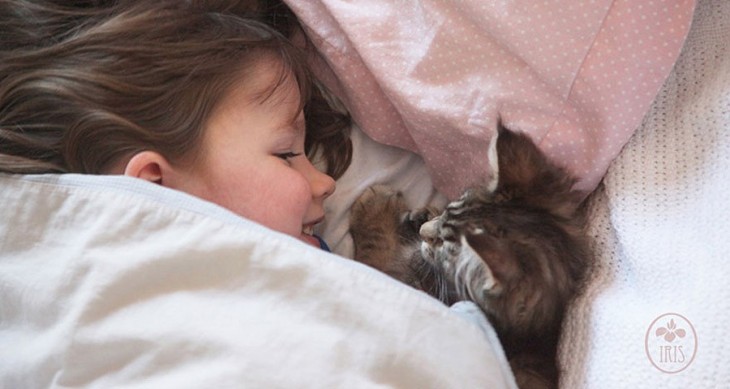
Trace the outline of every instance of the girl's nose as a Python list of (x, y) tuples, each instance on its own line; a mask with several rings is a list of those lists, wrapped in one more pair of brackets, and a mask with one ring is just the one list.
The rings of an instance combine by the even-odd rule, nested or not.
[(313, 198), (320, 198), (324, 199), (333, 194), (336, 188), (335, 180), (328, 175), (320, 171), (310, 163), (309, 166), (309, 174), (306, 176), (312, 189)]
[(335, 180), (330, 176), (326, 174), (322, 173), (321, 176), (323, 177), (322, 188), (321, 193), (322, 191), (321, 197), (322, 195), (323, 199), (328, 197), (334, 193), (336, 189), (336, 187)]

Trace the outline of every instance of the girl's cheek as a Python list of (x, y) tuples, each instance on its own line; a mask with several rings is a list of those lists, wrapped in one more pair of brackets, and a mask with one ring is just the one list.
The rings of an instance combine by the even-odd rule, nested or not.
[(285, 190), (289, 192), (289, 196), (300, 196), (302, 191), (307, 190), (302, 187), (308, 187), (307, 180), (300, 170), (295, 166), (284, 166), (284, 167), (271, 172), (269, 176), (264, 178), (264, 181), (270, 186), (280, 188), (285, 188)]
[(295, 194), (297, 201), (300, 202), (302, 208), (306, 211), (309, 207), (312, 201), (313, 195), (311, 186), (309, 182), (305, 177), (305, 176), (299, 173), (296, 178), (292, 178), (291, 182), (292, 186), (291, 190), (293, 195)]

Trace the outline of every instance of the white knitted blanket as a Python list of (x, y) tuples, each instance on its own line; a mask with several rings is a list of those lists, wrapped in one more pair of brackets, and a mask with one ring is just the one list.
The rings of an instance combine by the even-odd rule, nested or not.
[(595, 263), (583, 294), (569, 313), (560, 353), (564, 372), (561, 388), (690, 388), (730, 387), (730, 349), (724, 340), (730, 328), (730, 238), (730, 33), (730, 0), (704, 0), (699, 2), (692, 28), (683, 52), (640, 128), (612, 166), (591, 202), (591, 233), (596, 254)]

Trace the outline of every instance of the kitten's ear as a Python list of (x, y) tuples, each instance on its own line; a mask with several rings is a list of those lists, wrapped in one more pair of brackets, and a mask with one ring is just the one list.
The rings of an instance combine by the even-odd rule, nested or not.
[(498, 163), (498, 169), (500, 173), (500, 187), (512, 187), (525, 188), (535, 181), (537, 177), (545, 172), (545, 168), (551, 165), (527, 134), (514, 132), (505, 128), (500, 123), (498, 126), (498, 137), (496, 143), (496, 151)]
[(579, 205), (582, 199), (582, 195), (572, 189), (575, 181), (567, 171), (551, 162), (526, 134), (514, 132), (499, 125), (499, 134), (496, 145), (499, 164), (499, 184), (497, 189), (518, 197), (534, 206), (549, 210), (564, 217), (570, 217)]
[(465, 244), (478, 255), (487, 266), (491, 272), (491, 276), (494, 286), (489, 291), (489, 279), (485, 284), (485, 292), (493, 294), (497, 294), (502, 291), (502, 286), (506, 284), (512, 279), (518, 276), (519, 272), (519, 268), (515, 258), (505, 239), (497, 237), (490, 233), (485, 231), (480, 231), (476, 233), (470, 233), (465, 235)]
[(499, 124), (496, 132), (490, 141), (488, 151), (488, 162), (491, 174), (491, 177), (488, 179), (486, 187), (488, 192), (492, 193), (496, 191), (499, 183), (499, 159), (497, 147), (497, 143), (500, 137), (500, 132), (502, 132), (503, 127)]

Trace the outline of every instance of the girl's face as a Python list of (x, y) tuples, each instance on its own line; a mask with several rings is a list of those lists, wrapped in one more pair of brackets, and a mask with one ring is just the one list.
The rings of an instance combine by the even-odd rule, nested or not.
[(279, 66), (264, 60), (247, 82), (233, 88), (232, 92), (222, 100), (208, 121), (200, 160), (187, 170), (178, 171), (186, 177), (177, 177), (178, 189), (218, 204), (240, 215), (273, 229), (293, 236), (319, 247), (319, 243), (312, 236), (312, 227), (324, 219), (323, 201), (336, 190), (334, 180), (316, 169), (304, 153), (305, 127), (304, 116), (300, 108), (300, 92), (292, 75), (267, 98), (263, 98), (278, 76)]

